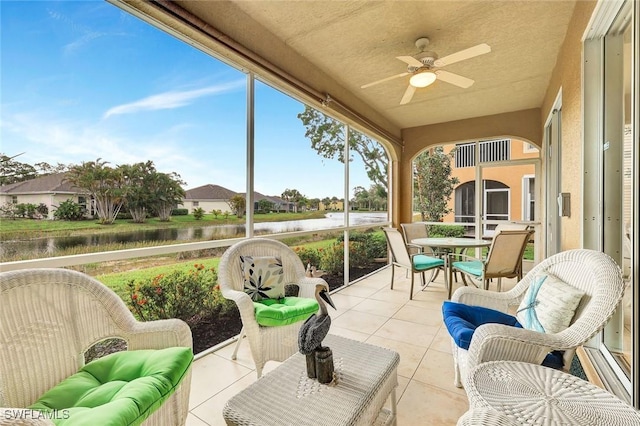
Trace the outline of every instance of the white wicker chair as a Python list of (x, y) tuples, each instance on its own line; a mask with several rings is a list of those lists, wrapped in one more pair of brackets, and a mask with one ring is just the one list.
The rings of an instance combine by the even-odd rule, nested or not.
[(452, 301), (469, 305), (481, 306), (512, 314), (538, 273), (548, 273), (577, 288), (585, 293), (568, 328), (556, 334), (546, 334), (526, 329), (497, 324), (483, 324), (475, 330), (468, 351), (459, 348), (452, 339), (452, 346), (455, 374), (454, 384), (461, 388), (467, 372), (479, 363), (496, 360), (510, 360), (541, 364), (548, 353), (553, 350), (564, 350), (563, 358), (565, 369), (569, 368), (577, 347), (583, 344), (602, 329), (614, 313), (622, 298), (624, 290), (624, 284), (619, 266), (607, 255), (598, 251), (582, 249), (576, 249), (559, 253), (546, 259), (536, 266), (519, 282), (509, 291), (501, 293), (470, 287), (459, 287), (452, 297)]
[[(84, 354), (89, 347), (107, 338), (120, 338), (126, 341), (128, 350), (147, 349), (158, 349), (170, 347), (192, 347), (192, 338), (189, 326), (181, 320), (173, 319), (145, 322), (137, 321), (120, 298), (111, 290), (93, 278), (79, 272), (63, 269), (30, 269), (0, 273), (0, 360), (0, 407), (25, 408), (32, 404), (46, 391), (78, 371), (84, 364)], [(142, 424), (148, 425), (184, 425), (187, 418), (191, 376), (190, 369), (174, 394)], [(33, 424), (42, 424), (35, 418)], [(23, 424), (30, 423), (26, 418)]]
[(237, 304), (243, 325), (232, 358), (236, 358), (238, 349), (245, 334), (249, 342), (258, 377), (261, 377), (263, 368), (268, 360), (283, 361), (298, 351), (297, 343), (299, 330), (303, 321), (284, 326), (270, 327), (259, 326), (255, 318), (255, 311), (253, 302), (248, 294), (243, 291), (244, 285), (244, 280), (240, 264), (240, 256), (277, 256), (281, 258), (284, 272), (284, 279), (286, 284), (297, 284), (299, 288), (298, 297), (315, 298), (315, 286), (322, 283), (329, 289), (327, 283), (321, 278), (305, 277), (305, 268), (301, 260), (291, 248), (281, 242), (264, 238), (253, 238), (238, 242), (227, 249), (221, 258), (218, 270), (218, 279), (222, 294), (226, 298), (232, 300)]

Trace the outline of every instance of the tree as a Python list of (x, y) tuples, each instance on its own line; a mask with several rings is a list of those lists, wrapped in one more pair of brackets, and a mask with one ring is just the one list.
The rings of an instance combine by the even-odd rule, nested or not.
[(182, 186), (186, 184), (177, 173), (173, 172), (169, 173), (158, 173), (153, 174), (150, 185), (150, 192), (155, 195), (152, 202), (152, 208), (158, 216), (160, 221), (165, 222), (170, 220), (172, 210), (181, 202), (185, 195), (185, 191)]
[(290, 202), (294, 204), (294, 212), (298, 212), (298, 205), (305, 197), (296, 189), (291, 189), (287, 188), (281, 195), (281, 198), (288, 202)]
[(416, 157), (414, 164), (414, 181), (417, 199), (417, 206), (420, 212), (423, 221), (442, 221), (443, 217), (451, 211), (448, 204), (455, 187), (459, 182), (458, 177), (451, 177), (451, 159), (454, 155), (454, 151), (446, 155), (442, 147), (437, 147), (425, 151)]
[[(306, 128), (305, 137), (310, 139), (312, 148), (326, 159), (337, 159), (344, 164), (344, 148), (345, 126), (338, 121), (309, 106), (305, 106), (305, 111), (297, 115)], [(388, 187), (388, 160), (385, 151), (379, 143), (356, 131), (349, 131), (349, 150), (359, 155), (363, 162), (368, 176), (373, 183)], [(350, 157), (349, 161), (354, 160)]]
[(14, 160), (18, 155), (10, 157), (0, 152), (0, 185), (4, 185), (34, 179), (37, 175), (37, 171), (34, 166)]
[(236, 194), (230, 198), (227, 202), (232, 212), (239, 218), (243, 217), (246, 206), (246, 201), (245, 197), (239, 194)]
[(258, 205), (258, 209), (260, 212), (267, 213), (273, 210), (275, 206), (273, 202), (265, 198), (258, 200), (257, 205)]
[(150, 191), (156, 188), (152, 188), (151, 182), (154, 176), (157, 172), (151, 160), (144, 163), (136, 163), (132, 165), (120, 165), (119, 169), (123, 177), (123, 187), (124, 205), (131, 215), (134, 223), (143, 223), (145, 220), (156, 194)]
[(357, 206), (360, 209), (364, 208), (371, 209), (371, 200), (369, 196), (369, 192), (365, 188), (361, 186), (357, 186), (353, 189), (354, 197), (352, 201), (356, 207)]
[(86, 191), (93, 197), (98, 218), (101, 224), (112, 224), (115, 220), (124, 203), (123, 192), (124, 180), (120, 170), (107, 166), (108, 162), (103, 161), (99, 158), (95, 161), (83, 162), (79, 165), (71, 166), (66, 176), (66, 180), (70, 182), (76, 187)]

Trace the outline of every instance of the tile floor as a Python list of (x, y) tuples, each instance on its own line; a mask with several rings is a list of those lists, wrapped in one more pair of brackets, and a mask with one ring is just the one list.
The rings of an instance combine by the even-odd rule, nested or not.
[[(447, 296), (442, 273), (424, 291), (420, 291), (419, 280), (417, 275), (413, 301), (408, 298), (410, 281), (401, 270), (397, 270), (393, 291), (389, 289), (391, 269), (387, 268), (330, 295), (338, 310), (331, 312), (332, 322), (330, 333), (393, 349), (401, 355), (398, 373), (399, 386), (397, 392), (397, 425), (455, 425), (458, 418), (469, 409), (464, 389), (457, 389), (453, 384), (453, 363), (451, 357), (450, 340), (442, 322), (441, 305)], [(222, 410), (227, 400), (257, 380), (250, 353), (249, 346), (246, 342), (240, 348), (237, 360), (230, 360), (235, 345), (229, 345), (195, 361), (193, 369), (188, 426), (225, 425)], [(279, 363), (271, 361), (265, 367), (264, 374), (277, 367)], [(516, 280), (503, 280), (503, 291), (511, 287)]]

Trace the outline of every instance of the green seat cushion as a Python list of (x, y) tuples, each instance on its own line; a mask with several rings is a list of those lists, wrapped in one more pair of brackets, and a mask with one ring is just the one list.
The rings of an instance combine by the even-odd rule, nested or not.
[(316, 300), (307, 298), (291, 297), (287, 297), (280, 299), (264, 299), (254, 303), (256, 320), (260, 326), (280, 326), (287, 325), (306, 320), (310, 316), (318, 311), (319, 307)]
[(139, 425), (173, 393), (189, 369), (193, 359), (191, 347), (174, 347), (159, 350), (139, 350), (114, 353), (88, 363), (77, 372), (48, 391), (28, 408), (45, 412), (57, 412), (59, 418), (53, 420), (56, 425), (71, 425), (75, 426), (94, 425), (108, 426)]
[(461, 271), (474, 276), (478, 277), (482, 276), (483, 270), (483, 263), (480, 261), (464, 261), (460, 262), (453, 262), (453, 267)]
[(429, 256), (418, 254), (413, 257), (413, 261), (415, 269), (420, 270), (426, 270), (445, 265), (444, 264), (444, 260), (437, 258)]

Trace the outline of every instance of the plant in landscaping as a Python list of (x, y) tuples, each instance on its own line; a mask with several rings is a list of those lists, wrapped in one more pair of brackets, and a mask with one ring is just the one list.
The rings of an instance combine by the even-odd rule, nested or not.
[(86, 212), (85, 208), (71, 199), (67, 199), (61, 203), (56, 209), (53, 214), (55, 219), (61, 220), (74, 221), (83, 219)]
[(305, 267), (309, 264), (317, 268), (321, 269), (320, 253), (317, 249), (312, 249), (300, 246), (292, 248), (294, 251), (302, 261)]
[(463, 225), (428, 225), (428, 232), (430, 237), (447, 238), (459, 238), (464, 236), (465, 232)]
[(192, 211), (195, 220), (201, 220), (204, 216), (204, 209), (200, 207), (198, 207), (193, 209), (193, 213)]
[(131, 311), (141, 320), (148, 321), (159, 319), (178, 318), (184, 320), (190, 325), (194, 325), (204, 316), (213, 312), (223, 314), (233, 307), (233, 302), (229, 301), (223, 297), (217, 283), (217, 273), (214, 268), (206, 268), (201, 264), (196, 263), (189, 271), (176, 270), (168, 274), (160, 274), (153, 278), (136, 282), (132, 280), (127, 284), (128, 292), (127, 302)]

